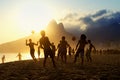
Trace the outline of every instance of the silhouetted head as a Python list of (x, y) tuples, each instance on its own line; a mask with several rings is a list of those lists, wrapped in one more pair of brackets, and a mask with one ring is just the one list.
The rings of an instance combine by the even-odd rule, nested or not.
[(82, 34), (80, 38), (80, 39), (85, 40), (86, 39), (86, 35), (84, 34)]
[(45, 31), (43, 29), (40, 33), (43, 38), (45, 35)]
[(29, 42), (32, 42), (32, 39), (29, 39)]
[(91, 43), (91, 40), (88, 40), (88, 43)]
[(65, 40), (65, 36), (62, 36), (62, 40)]
[(50, 43), (53, 45), (54, 45), (54, 42)]

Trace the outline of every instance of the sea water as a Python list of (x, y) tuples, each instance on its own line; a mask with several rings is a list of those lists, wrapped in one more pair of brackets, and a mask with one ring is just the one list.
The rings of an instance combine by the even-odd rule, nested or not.
[[(5, 62), (4, 60), (5, 64), (7, 62), (19, 61), (18, 53), (0, 53), (0, 65), (2, 62), (2, 58), (4, 54), (5, 56)], [(32, 59), (32, 58), (29, 52), (27, 53), (19, 53), (22, 55), (21, 59), (24, 60), (28, 60)], [(40, 58), (43, 58), (44, 57), (43, 53), (40, 53)], [(38, 58), (38, 53), (35, 53), (35, 57)]]

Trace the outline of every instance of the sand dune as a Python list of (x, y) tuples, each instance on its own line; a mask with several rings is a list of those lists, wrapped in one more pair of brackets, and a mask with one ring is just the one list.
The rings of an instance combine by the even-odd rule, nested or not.
[(78, 62), (74, 64), (73, 61), (73, 55), (70, 59), (68, 55), (68, 59), (67, 64), (62, 63), (61, 60), (56, 60), (57, 66), (57, 68), (53, 68), (52, 64), (50, 59), (47, 60), (47, 64), (45, 69), (42, 65), (43, 59), (40, 59), (40, 61), (35, 63), (34, 61), (30, 60), (20, 61), (12, 62), (8, 63), (0, 64), (0, 80), (120, 80), (120, 59), (120, 55), (93, 55), (93, 62), (91, 63), (89, 63), (85, 61), (85, 63), (82, 67), (82, 65), (80, 65), (80, 59), (78, 59)]

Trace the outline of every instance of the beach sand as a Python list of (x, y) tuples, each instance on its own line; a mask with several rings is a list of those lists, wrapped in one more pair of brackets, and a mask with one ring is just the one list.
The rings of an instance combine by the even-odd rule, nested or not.
[(61, 62), (61, 60), (56, 60), (57, 68), (53, 68), (53, 67), (52, 63), (50, 59), (47, 59), (46, 67), (44, 68), (42, 64), (43, 63), (43, 59), (39, 59), (41, 60), (37, 62), (35, 62), (31, 60), (27, 60), (11, 62), (2, 64), (0, 64), (0, 80), (120, 80), (120, 55), (101, 55), (95, 54), (97, 55), (93, 55), (93, 61), (92, 63), (88, 62), (87, 63), (85, 59), (85, 64), (82, 66), (80, 63), (81, 60), (79, 56), (77, 63), (73, 63), (73, 55), (70, 59), (68, 55), (68, 59), (66, 64)]

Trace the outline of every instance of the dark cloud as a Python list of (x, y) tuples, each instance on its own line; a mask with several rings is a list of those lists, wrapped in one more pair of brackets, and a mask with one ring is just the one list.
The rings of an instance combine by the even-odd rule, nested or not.
[(91, 17), (87, 16), (83, 18), (81, 18), (78, 20), (84, 22), (84, 24), (89, 25), (89, 24), (93, 24), (93, 21)]
[[(95, 41), (102, 42), (111, 42), (109, 41), (113, 42), (117, 42), (120, 41), (120, 14), (119, 10), (118, 12), (116, 12), (105, 10), (101, 10), (93, 14), (90, 14), (86, 16), (81, 18), (80, 16), (78, 20), (79, 22), (83, 22), (86, 26), (86, 30), (84, 31), (79, 30), (80, 31), (82, 32), (78, 32), (78, 28), (79, 27), (83, 25), (81, 24), (75, 27), (73, 24), (73, 28), (71, 28), (71, 31), (69, 28), (69, 31), (74, 33), (74, 31), (77, 36), (76, 32), (77, 34), (77, 32), (80, 33), (84, 33), (91, 39)], [(76, 29), (73, 29), (74, 28)], [(79, 37), (79, 34), (78, 35)]]
[(107, 13), (109, 11), (105, 10), (101, 10), (96, 13), (91, 16), (93, 17), (98, 17), (103, 15)]
[[(120, 12), (114, 12), (116, 13), (111, 12), (107, 12), (105, 16), (103, 16), (95, 21), (91, 20), (91, 22), (87, 21), (88, 22), (85, 21), (86, 17), (84, 19), (83, 17), (83, 20), (84, 22), (89, 24), (88, 26), (87, 24), (86, 34), (93, 39), (99, 41), (104, 41), (102, 42), (111, 41), (120, 41), (120, 36), (119, 38), (120, 30), (120, 23), (119, 25), (120, 19)], [(92, 19), (91, 16), (89, 18)], [(98, 15), (97, 13), (96, 15)], [(87, 17), (88, 19), (88, 15)], [(98, 17), (100, 17), (99, 15)], [(110, 15), (107, 15), (108, 14)]]

